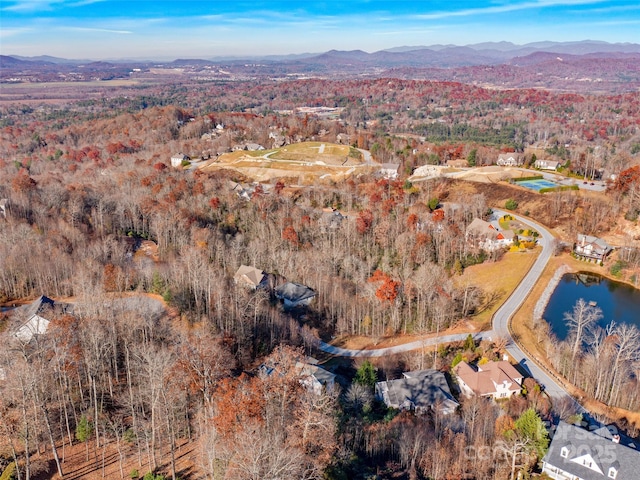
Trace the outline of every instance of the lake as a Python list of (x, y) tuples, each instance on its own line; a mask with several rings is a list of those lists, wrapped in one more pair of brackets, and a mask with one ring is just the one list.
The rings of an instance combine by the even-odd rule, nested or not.
[(543, 318), (548, 321), (558, 339), (563, 340), (567, 337), (567, 329), (563, 319), (565, 312), (571, 312), (577, 300), (581, 298), (588, 302), (594, 301), (602, 311), (603, 317), (597, 324), (603, 328), (613, 320), (617, 323), (623, 323), (634, 324), (640, 328), (640, 291), (628, 285), (610, 280), (595, 274), (581, 272), (579, 273), (565, 274), (554, 291), (544, 312)]

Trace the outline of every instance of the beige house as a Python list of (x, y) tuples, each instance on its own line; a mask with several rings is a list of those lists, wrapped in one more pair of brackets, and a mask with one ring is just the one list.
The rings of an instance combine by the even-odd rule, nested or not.
[(463, 394), (468, 397), (474, 395), (487, 397), (491, 397), (495, 399), (506, 398), (520, 394), (523, 377), (508, 361), (500, 361), (498, 362), (489, 362), (482, 365), (478, 365), (477, 370), (465, 362), (460, 362), (454, 369), (460, 388)]
[(514, 232), (510, 230), (499, 231), (490, 223), (476, 217), (466, 229), (466, 235), (467, 241), (475, 246), (489, 252), (494, 251), (512, 244), (514, 240), (515, 236)]
[(237, 284), (254, 290), (265, 283), (267, 278), (265, 272), (254, 267), (243, 265), (241, 265), (237, 271), (234, 276), (234, 282)]

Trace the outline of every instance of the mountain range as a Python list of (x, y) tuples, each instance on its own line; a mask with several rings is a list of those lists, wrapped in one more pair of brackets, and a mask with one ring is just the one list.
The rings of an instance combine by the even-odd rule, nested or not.
[(258, 57), (231, 58), (179, 59), (167, 62), (124, 59), (107, 61), (71, 60), (43, 55), (38, 57), (0, 56), (0, 81), (49, 81), (56, 76), (63, 80), (77, 80), (124, 78), (131, 76), (133, 71), (144, 71), (152, 68), (179, 69), (185, 74), (200, 74), (218, 70), (237, 78), (274, 77), (291, 75), (339, 78), (348, 76), (369, 77), (391, 76), (460, 81), (513, 88), (520, 87), (535, 87), (590, 91), (594, 86), (599, 91), (636, 91), (640, 85), (640, 43), (611, 43), (587, 40), (579, 42), (540, 42), (518, 45), (508, 42), (489, 42), (465, 46), (445, 45), (419, 46), (402, 46), (370, 53), (361, 50), (345, 51), (333, 50), (322, 53)]

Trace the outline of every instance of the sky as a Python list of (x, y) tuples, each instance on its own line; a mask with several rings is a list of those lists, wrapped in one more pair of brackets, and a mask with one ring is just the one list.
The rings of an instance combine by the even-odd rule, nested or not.
[(112, 60), (130, 58), (145, 59), (208, 58), (231, 56), (257, 56), (324, 52), (333, 49), (374, 51), (403, 46), (424, 46), (440, 44), (465, 45), (484, 42), (508, 41), (519, 44), (541, 41), (571, 41), (590, 40), (640, 43), (640, 0), (460, 0), (327, 0), (323, 1), (281, 0), (0, 0), (0, 54), (28, 56), (48, 55), (72, 59)]

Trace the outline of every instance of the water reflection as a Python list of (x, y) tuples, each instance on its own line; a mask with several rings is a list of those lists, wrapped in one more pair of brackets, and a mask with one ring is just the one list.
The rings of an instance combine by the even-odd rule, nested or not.
[(640, 329), (640, 291), (626, 284), (613, 281), (593, 273), (581, 272), (572, 274), (565, 274), (554, 291), (544, 312), (543, 316), (550, 324), (554, 333), (561, 341), (567, 337), (567, 329), (563, 319), (565, 312), (571, 312), (576, 302), (580, 297), (602, 309), (603, 317), (597, 324), (603, 328), (612, 321), (619, 323), (625, 323), (636, 324)]

